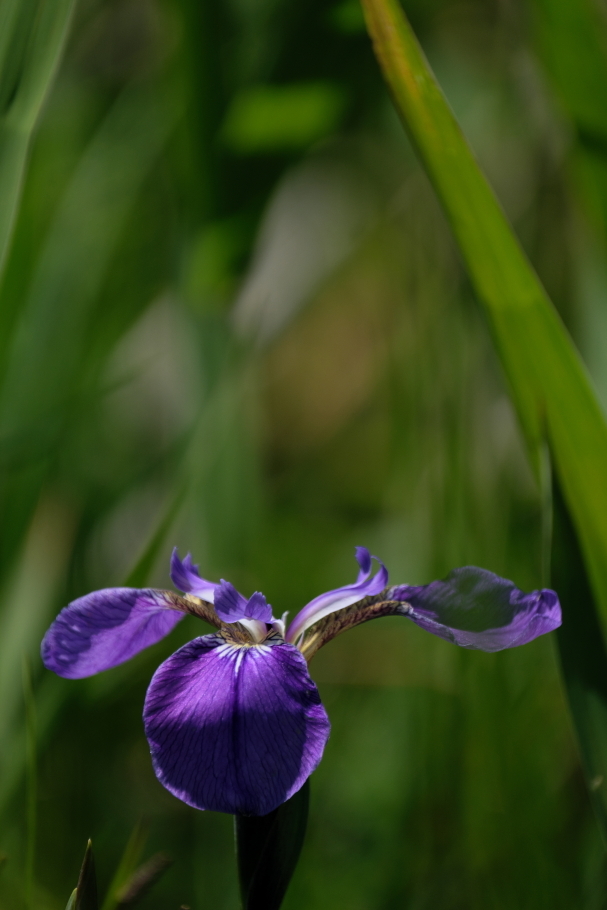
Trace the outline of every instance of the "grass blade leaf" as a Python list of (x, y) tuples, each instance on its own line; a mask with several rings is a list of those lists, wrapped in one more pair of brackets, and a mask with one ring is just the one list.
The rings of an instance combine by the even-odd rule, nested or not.
[(61, 57), (74, 5), (74, 0), (39, 0), (35, 4), (13, 0), (6, 5), (0, 20), (2, 35), (0, 42), (0, 196), (2, 203), (0, 210), (0, 269), (5, 259), (17, 211), (32, 133)]
[(607, 423), (582, 362), (556, 311), (540, 283), (470, 149), (397, 0), (361, 0), (375, 50), (398, 111), (447, 214), (478, 297), (485, 309), (541, 487), (544, 437), (554, 464), (559, 493), (555, 547), (567, 539), (566, 552), (554, 559), (556, 587), (564, 601), (565, 622), (558, 638), (566, 686), (590, 788), (604, 835), (607, 839), (607, 814), (602, 795), (607, 757), (607, 690), (604, 682), (607, 660), (604, 637), (607, 614)]
[(94, 860), (92, 849), (92, 843), (89, 839), (82, 864), (76, 891), (76, 897), (74, 906), (74, 910), (98, 910), (98, 902), (96, 876)]
[(607, 617), (607, 424), (580, 357), (537, 277), (479, 167), (403, 13), (397, 0), (363, 0), (369, 31), (393, 99), (449, 219), (479, 299), (484, 305), (535, 467), (538, 473), (542, 438), (546, 434), (565, 497), (579, 537), (604, 621)]

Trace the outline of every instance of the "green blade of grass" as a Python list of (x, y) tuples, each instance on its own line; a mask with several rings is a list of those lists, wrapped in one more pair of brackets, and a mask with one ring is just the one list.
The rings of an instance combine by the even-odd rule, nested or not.
[[(10, 537), (5, 534), (0, 549), (5, 566), (12, 560), (29, 511), (38, 495), (35, 482), (30, 488), (28, 504), (23, 502), (13, 479), (24, 465), (39, 465), (41, 486), (44, 478), (44, 459), (60, 445), (60, 438), (78, 418), (92, 389), (91, 377), (95, 375), (115, 338), (106, 332), (98, 307), (113, 259), (141, 189), (157, 159), (179, 115), (179, 108), (165, 91), (152, 93), (133, 83), (122, 90), (100, 124), (84, 152), (61, 199), (33, 269), (30, 285), (7, 345), (5, 371), (0, 392), (0, 438), (5, 470), (0, 477), (0, 491), (5, 515), (13, 514)], [(95, 319), (97, 339), (91, 340), (90, 329)]]
[(75, 0), (56, 0), (33, 2), (13, 0), (3, 6), (0, 21), (0, 198), (0, 270), (6, 256), (17, 211), (31, 137), (44, 101), (61, 57)]
[[(12, 438), (29, 433), (26, 449), (30, 454), (35, 444), (32, 438), (44, 436), (44, 427), (51, 425), (58, 431), (58, 415), (71, 399), (86, 342), (87, 322), (93, 310), (113, 254), (141, 186), (158, 156), (178, 115), (161, 92), (153, 95), (134, 85), (123, 89), (88, 146), (61, 201), (33, 274), (30, 289), (9, 351), (6, 377), (0, 402), (0, 433)], [(66, 326), (69, 326), (69, 345), (65, 344)], [(75, 267), (74, 263), (85, 263), (85, 268)]]
[(375, 49), (398, 110), (446, 211), (479, 299), (484, 305), (537, 472), (542, 438), (546, 432), (564, 494), (582, 544), (603, 617), (607, 619), (607, 425), (585, 369), (559, 317), (531, 267), (477, 163), (396, 0), (362, 0)]
[(98, 904), (97, 887), (95, 866), (91, 840), (88, 841), (80, 872), (76, 890), (76, 896), (74, 906), (75, 910), (98, 910)]
[(26, 906), (33, 910), (35, 905), (33, 900), (35, 855), (37, 820), (37, 771), (36, 748), (36, 724), (35, 701), (30, 668), (28, 660), (24, 656), (23, 663), (23, 683), (25, 707), (26, 741), (26, 768), (27, 780), (26, 803), (27, 837), (25, 873), (25, 884)]
[[(547, 441), (556, 472), (557, 482), (580, 549), (583, 579), (572, 561), (570, 576), (578, 579), (577, 587), (564, 579), (566, 627), (559, 637), (565, 680), (591, 789), (602, 803), (598, 816), (606, 834), (607, 805), (601, 781), (607, 778), (607, 751), (603, 747), (607, 717), (601, 691), (580, 676), (580, 654), (593, 678), (603, 677), (606, 668), (604, 649), (595, 647), (597, 631), (607, 623), (607, 424), (580, 357), (533, 270), (490, 187), (479, 168), (397, 0), (362, 0), (369, 34), (396, 107), (445, 210), (478, 297), (485, 309), (527, 441), (533, 464), (541, 487), (543, 439)], [(594, 598), (585, 596), (591, 588)], [(587, 574), (589, 587), (583, 585)]]
[(114, 910), (118, 905), (118, 899), (117, 894), (120, 889), (129, 879), (136, 869), (142, 854), (148, 834), (143, 824), (138, 821), (132, 832), (111, 882), (104, 901), (100, 910)]

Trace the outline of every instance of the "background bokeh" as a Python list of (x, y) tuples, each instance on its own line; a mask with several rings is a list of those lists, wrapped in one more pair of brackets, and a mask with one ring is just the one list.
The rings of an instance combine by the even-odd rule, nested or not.
[[(296, 610), (318, 593), (355, 578), (354, 546), (363, 543), (387, 562), (393, 582), (424, 583), (461, 564), (482, 564), (529, 590), (543, 584), (539, 498), (486, 324), (473, 298), (445, 220), (392, 108), (374, 60), (357, 0), (79, 0), (65, 57), (37, 129), (16, 230), (0, 292), (0, 853), (0, 909), (26, 908), (26, 868), (33, 858), (36, 910), (63, 910), (76, 880), (86, 838), (93, 837), (101, 889), (107, 886), (136, 824), (148, 834), (143, 857), (162, 849), (174, 858), (173, 866), (139, 906), (148, 910), (234, 910), (238, 906), (231, 817), (190, 810), (163, 790), (153, 775), (140, 717), (146, 685), (158, 662), (203, 628), (188, 617), (166, 641), (98, 678), (67, 682), (42, 669), (38, 644), (50, 620), (66, 602), (95, 588), (130, 583), (167, 586), (171, 547), (191, 552), (206, 578), (227, 577), (245, 593), (262, 589), (278, 613)], [(607, 867), (587, 797), (550, 638), (495, 655), (460, 650), (392, 617), (356, 629), (328, 645), (310, 666), (334, 725), (324, 760), (313, 777), (310, 825), (301, 859), (284, 910), (569, 910), (607, 907)], [(586, 72), (585, 39), (568, 26), (561, 0), (407, 0), (405, 7), (443, 88), (523, 244), (582, 352), (603, 402), (607, 405), (607, 132), (598, 127), (603, 72)], [(597, 4), (592, 42), (607, 49), (605, 9)], [(580, 111), (570, 72), (597, 98)]]

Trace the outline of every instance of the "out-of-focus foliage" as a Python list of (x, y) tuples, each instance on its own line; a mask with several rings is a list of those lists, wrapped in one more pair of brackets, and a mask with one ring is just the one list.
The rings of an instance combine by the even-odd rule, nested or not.
[(0, 217), (0, 267), (4, 264), (20, 199), (20, 193), (32, 134), (61, 57), (75, 0), (52, 0), (48, 2), (22, 2), (18, 0), (5, 0), (0, 11), (0, 195), (2, 202)]
[[(550, 565), (548, 542), (551, 538), (559, 555), (546, 573), (546, 583), (553, 583), (561, 595), (565, 629), (558, 632), (561, 663), (586, 774), (605, 840), (607, 836), (607, 802), (604, 782), (607, 777), (606, 729), (607, 725), (607, 654), (599, 616), (607, 610), (607, 421), (578, 352), (516, 238), (457, 123), (397, 0), (362, 0), (370, 34), (377, 57), (399, 113), (449, 219), (479, 301), (484, 305), (536, 474), (544, 495), (546, 566)], [(559, 520), (553, 526), (552, 486), (558, 503)]]
[[(530, 589), (541, 584), (540, 501), (484, 321), (477, 311), (443, 217), (395, 119), (354, 2), (309, 0), (84, 0), (78, 5), (66, 56), (39, 123), (0, 297), (1, 579), (0, 629), (0, 851), (9, 857), (0, 872), (1, 910), (25, 908), (28, 838), (35, 838), (33, 907), (62, 910), (78, 873), (83, 842), (94, 837), (101, 894), (105, 892), (135, 823), (146, 820), (149, 852), (166, 851), (176, 862), (139, 906), (228, 910), (239, 905), (230, 818), (188, 809), (154, 779), (140, 720), (145, 687), (157, 663), (201, 628), (187, 617), (168, 642), (99, 677), (74, 683), (42, 671), (37, 654), (41, 634), (60, 607), (81, 593), (124, 581), (165, 524), (148, 581), (166, 587), (169, 549), (191, 550), (207, 576), (229, 578), (245, 592), (262, 589), (277, 610), (291, 609), (354, 576), (353, 545), (364, 542), (387, 561), (395, 582), (422, 583), (466, 562), (484, 565)], [(333, 735), (312, 782), (309, 833), (284, 908), (570, 909), (603, 908), (607, 869), (580, 770), (550, 639), (497, 655), (462, 652), (396, 618), (356, 629), (324, 648), (310, 666), (333, 721)], [(519, 5), (477, 0), (410, 0), (405, 5), (438, 77), (539, 274), (577, 340), (606, 403), (607, 273), (602, 235), (573, 176), (574, 130), (544, 71), (532, 18)], [(23, 656), (29, 657), (35, 701), (37, 831), (26, 825), (28, 736), (22, 676)]]

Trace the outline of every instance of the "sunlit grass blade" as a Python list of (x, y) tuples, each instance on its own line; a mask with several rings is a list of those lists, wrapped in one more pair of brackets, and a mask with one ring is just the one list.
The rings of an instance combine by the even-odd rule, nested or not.
[(607, 718), (596, 707), (595, 691), (580, 682), (575, 682), (575, 655), (585, 654), (586, 672), (600, 678), (607, 670), (604, 653), (595, 641), (600, 624), (591, 604), (596, 603), (605, 625), (607, 618), (607, 424), (578, 353), (533, 270), (480, 169), (450, 109), (397, 0), (362, 0), (375, 50), (398, 111), (447, 214), (477, 294), (486, 311), (539, 480), (545, 434), (566, 508), (573, 522), (595, 597), (583, 601), (583, 587), (569, 589), (566, 624), (559, 641), (570, 635), (578, 640), (571, 654), (565, 649), (563, 658), (573, 714), (589, 769), (591, 791), (602, 772), (594, 775), (595, 761), (587, 758), (592, 753), (601, 768)]
[(30, 2), (23, 0), (10, 0), (3, 5), (0, 20), (0, 198), (0, 270), (5, 259), (17, 210), (31, 137), (43, 103), (60, 60), (75, 0), (57, 0)]
[(541, 439), (546, 431), (554, 461), (590, 570), (604, 620), (607, 616), (607, 425), (585, 369), (559, 317), (536, 276), (479, 167), (435, 79), (397, 0), (362, 0), (374, 46), (398, 110), (446, 211), (479, 299), (485, 307), (536, 469), (538, 469)]
[[(9, 464), (0, 478), (0, 491), (7, 520), (0, 531), (2, 562), (11, 563), (30, 509), (35, 504), (44, 475), (44, 458), (50, 452), (56, 452), (60, 437), (76, 424), (94, 393), (92, 380), (120, 329), (106, 323), (96, 310), (113, 256), (124, 238), (124, 229), (144, 181), (149, 174), (180, 112), (163, 92), (152, 94), (137, 86), (127, 86), (116, 99), (86, 149), (62, 197), (37, 260), (26, 296), (7, 348), (7, 364), (0, 396), (0, 437), (3, 441), (2, 454)], [(24, 488), (14, 483), (14, 476), (33, 464), (31, 483), (24, 497)], [(94, 318), (96, 327), (94, 343), (89, 334)]]
[[(161, 96), (155, 98), (134, 85), (124, 90), (109, 112), (82, 158), (60, 204), (32, 278), (31, 286), (9, 354), (7, 374), (0, 409), (3, 435), (26, 434), (24, 445), (30, 458), (36, 439), (47, 440), (49, 431), (54, 436), (62, 425), (58, 417), (73, 400), (73, 386), (86, 349), (88, 322), (113, 254), (142, 183), (164, 144), (177, 114)], [(69, 344), (65, 343), (65, 326), (69, 326)]]

